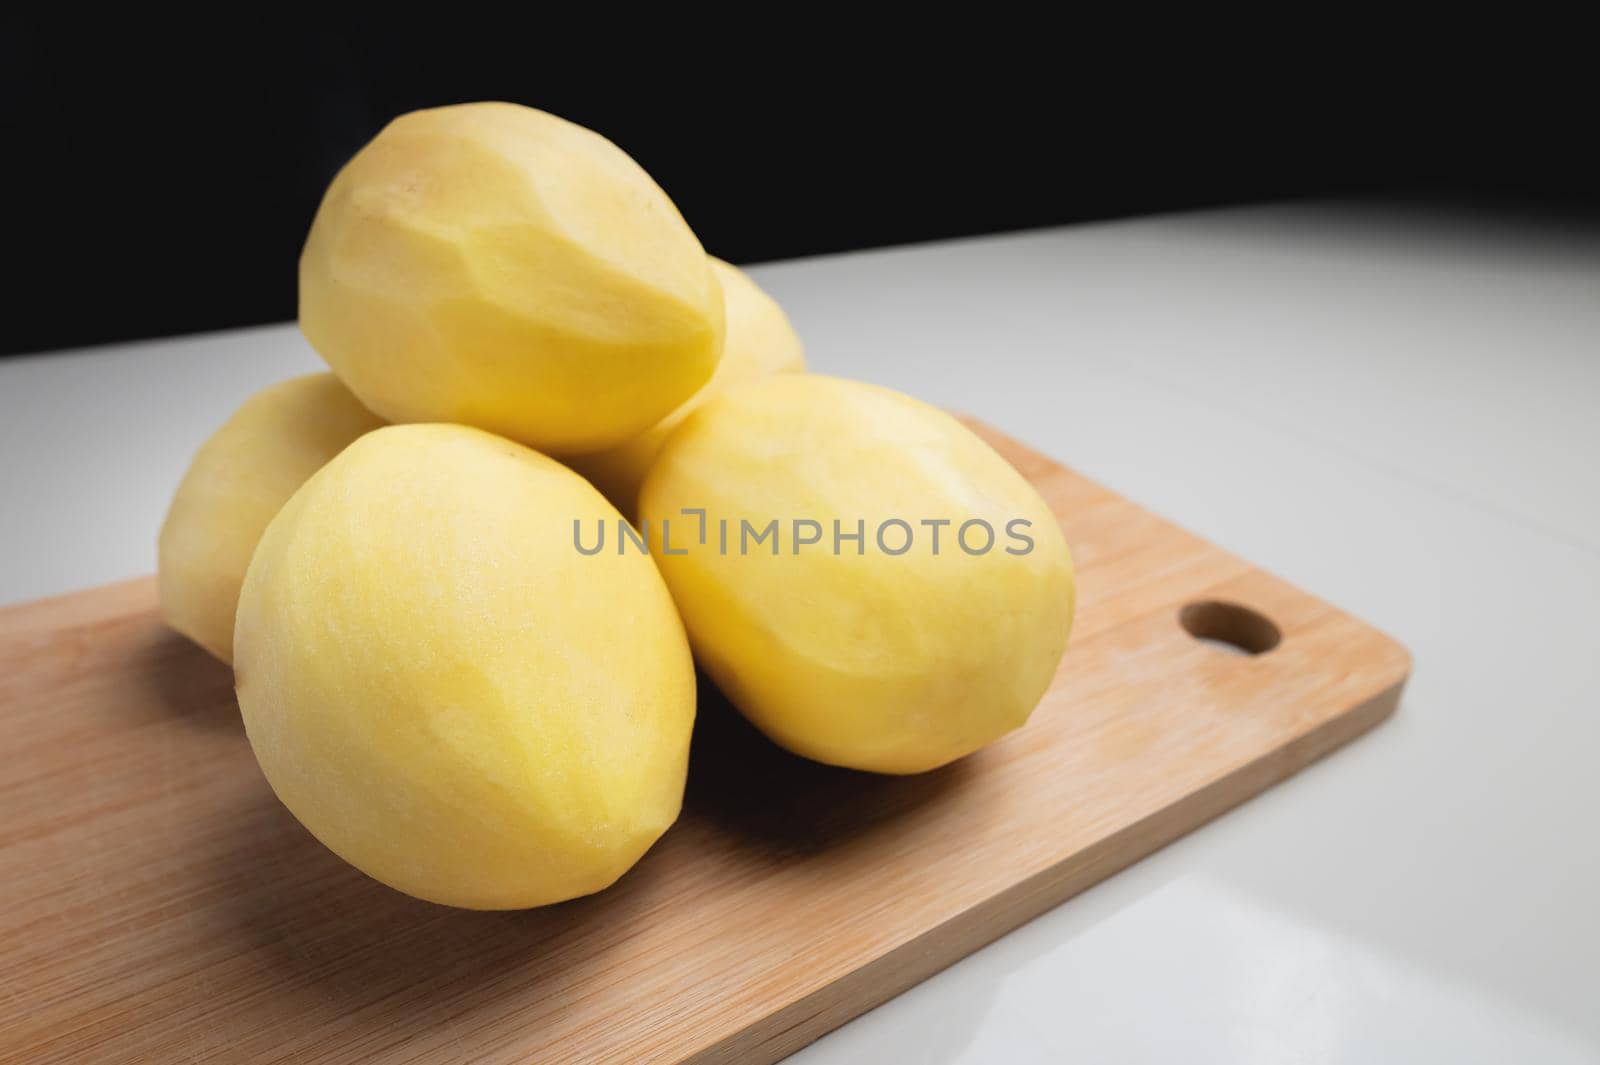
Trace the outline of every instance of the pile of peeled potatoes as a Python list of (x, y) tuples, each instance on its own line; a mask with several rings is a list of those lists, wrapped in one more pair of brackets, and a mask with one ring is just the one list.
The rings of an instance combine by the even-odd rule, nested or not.
[(738, 269), (708, 256), (669, 198), (629, 156), (598, 134), (529, 107), (485, 102), (417, 112), (396, 119), (342, 169), (325, 194), (300, 259), (300, 328), (334, 372), (285, 381), (250, 398), (198, 451), (173, 500), (159, 542), (159, 593), (167, 622), (232, 667), (245, 728), (263, 773), (280, 800), (323, 844), (372, 877), (421, 899), (480, 910), (532, 907), (602, 890), (623, 875), (676, 820), (684, 793), (699, 669), (772, 741), (806, 758), (863, 771), (908, 775), (948, 764), (1022, 725), (1049, 686), (1065, 648), (1075, 600), (1073, 567), (1056, 518), (1023, 476), (945, 412), (883, 387), (806, 373), (802, 345), (781, 308)]

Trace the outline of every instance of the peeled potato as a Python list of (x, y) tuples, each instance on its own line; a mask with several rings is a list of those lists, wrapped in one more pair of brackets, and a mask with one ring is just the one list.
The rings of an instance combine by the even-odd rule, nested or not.
[(652, 560), (641, 553), (584, 555), (574, 548), (573, 522), (620, 521), (618, 513), (593, 487), (557, 462), (492, 434), (448, 424), (387, 427), (363, 437), (307, 482), (272, 521), (252, 561), (241, 597), (235, 638), (237, 691), (247, 734), (267, 780), (288, 809), (324, 844), (368, 875), (421, 899), (473, 909), (521, 909), (599, 891), (619, 878), (673, 822), (680, 808), (695, 707), (695, 676), (682, 625)]
[(612, 447), (646, 430), (709, 381), (721, 353), (724, 315), (720, 289), (699, 243), (668, 197), (632, 159), (600, 135), (544, 112), (507, 103), (475, 103), (415, 112), (396, 118), (335, 177), (317, 213), (300, 262), (300, 325), (308, 339), (366, 406), (394, 422), (450, 421), (481, 427), (546, 451), (568, 453)]
[(782, 375), (722, 392), (688, 417), (667, 442), (641, 490), (640, 516), (703, 668), (747, 717), (783, 747), (821, 762), (890, 774), (924, 771), (960, 758), (1024, 723), (1046, 690), (1065, 648), (1074, 606), (1074, 570), (1056, 519), (1028, 481), (971, 432), (938, 409), (881, 387), (814, 375)]
[(643, 434), (614, 449), (570, 458), (567, 463), (601, 489), (625, 514), (635, 513), (639, 488), (668, 435), (695, 409), (722, 389), (782, 372), (802, 372), (806, 365), (803, 345), (779, 304), (757, 286), (743, 270), (715, 258), (710, 260), (722, 286), (726, 311), (726, 330), (723, 356), (712, 379), (693, 396)]
[(158, 542), (158, 579), (161, 608), (166, 622), (224, 662), (231, 662), (235, 613), (244, 576), (257, 543), (272, 518), (303, 482), (360, 435), (384, 424), (330, 374), (320, 373), (283, 381), (252, 396), (197, 452), (170, 505)]

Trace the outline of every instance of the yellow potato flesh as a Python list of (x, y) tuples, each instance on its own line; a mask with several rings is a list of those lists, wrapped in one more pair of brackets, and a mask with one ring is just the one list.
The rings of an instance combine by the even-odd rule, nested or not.
[(284, 381), (252, 396), (197, 452), (170, 505), (158, 541), (158, 581), (162, 613), (167, 623), (224, 662), (231, 662), (235, 613), (245, 572), (262, 533), (281, 507), (308, 478), (359, 436), (384, 424), (330, 374), (320, 373)]
[(636, 511), (639, 488), (669, 434), (694, 410), (722, 389), (785, 372), (804, 372), (806, 365), (803, 345), (780, 306), (738, 268), (713, 257), (712, 264), (722, 286), (726, 311), (726, 334), (723, 354), (713, 378), (696, 394), (646, 432), (617, 448), (567, 459), (570, 466), (589, 479), (630, 518)]
[(366, 405), (393, 422), (450, 421), (484, 428), (546, 451), (566, 454), (615, 446), (647, 429), (710, 380), (721, 351), (724, 315), (719, 287), (698, 242), (669, 199), (637, 164), (603, 137), (551, 115), (513, 104), (478, 103), (414, 112), (394, 120), (340, 172), (328, 189), (314, 222), (300, 262), (300, 324), (307, 338)]
[(252, 561), (241, 598), (235, 641), (237, 692), (250, 742), (268, 782), (290, 811), (329, 848), (374, 878), (421, 899), (475, 909), (521, 908), (559, 901), (603, 889), (629, 868), (675, 819), (681, 804), (695, 704), (695, 678), (683, 629), (653, 561), (637, 553), (584, 556), (573, 547), (573, 522), (619, 521), (617, 511), (590, 485), (555, 461), (491, 434), (454, 425), (386, 427), (359, 440), (305, 484), (272, 522)]
[[(1031, 486), (989, 447), (947, 414), (896, 392), (816, 375), (785, 375), (728, 390), (689, 416), (666, 443), (641, 492), (640, 514), (702, 666), (747, 717), (785, 748), (826, 763), (888, 773), (912, 773), (940, 766), (971, 752), (1022, 724), (1047, 689), (1065, 648), (1074, 605), (1074, 569), (1055, 517)], [(962, 523), (987, 520), (997, 537), (987, 554), (967, 554), (955, 540)], [(879, 525), (895, 518), (906, 522), (915, 534), (904, 554), (886, 554), (875, 541)], [(778, 553), (741, 541), (743, 521), (759, 530), (779, 520)], [(823, 542), (798, 549), (791, 529), (794, 518), (818, 521)], [(864, 525), (864, 554), (848, 539), (833, 552), (835, 519), (845, 535)], [(698, 543), (698, 516), (683, 516), (683, 508), (705, 508), (708, 542)], [(945, 520), (937, 556), (925, 521)], [(898, 551), (906, 535), (891, 525), (885, 544)], [(1032, 550), (1024, 551), (1007, 527), (1032, 539)], [(730, 523), (728, 551), (720, 549), (722, 521)], [(972, 525), (966, 542), (981, 547), (981, 528)], [(662, 521), (669, 521), (672, 552), (665, 552)]]

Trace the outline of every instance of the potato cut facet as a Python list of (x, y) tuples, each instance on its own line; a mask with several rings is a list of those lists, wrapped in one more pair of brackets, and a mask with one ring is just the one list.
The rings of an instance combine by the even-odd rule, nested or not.
[(158, 581), (162, 613), (167, 623), (225, 662), (231, 662), (235, 613), (244, 576), (255, 547), (272, 517), (307, 479), (360, 435), (384, 425), (329, 373), (320, 373), (283, 381), (252, 396), (197, 452), (170, 505), (158, 542)]
[(274, 519), (252, 561), (241, 598), (235, 644), (237, 689), (248, 737), (267, 780), (288, 809), (324, 844), (368, 875), (417, 898), (478, 910), (545, 905), (600, 890), (624, 874), (674, 821), (681, 805), (695, 705), (695, 675), (682, 625), (652, 559), (638, 552), (583, 555), (574, 545), (574, 523), (616, 522), (620, 516), (596, 489), (556, 461), (486, 432), (448, 424), (386, 427), (361, 439), (307, 482)]
[(691, 414), (666, 442), (641, 491), (640, 514), (702, 666), (737, 707), (775, 741), (798, 754), (840, 766), (890, 773), (925, 771), (962, 757), (1024, 723), (1049, 686), (1065, 648), (1074, 606), (1074, 570), (1057, 519), (1031, 485), (987, 445), (948, 414), (889, 389), (816, 375), (782, 375), (724, 391)]
[(713, 257), (712, 264), (722, 285), (726, 310), (726, 334), (723, 354), (713, 378), (687, 401), (641, 435), (614, 449), (568, 458), (569, 464), (603, 491), (626, 515), (635, 515), (639, 488), (669, 434), (695, 409), (723, 389), (783, 372), (804, 372), (806, 365), (803, 345), (780, 305), (740, 269)]
[(551, 453), (573, 453), (615, 446), (649, 428), (709, 380), (720, 356), (724, 323), (721, 292), (702, 248), (668, 197), (632, 159), (600, 135), (541, 111), (506, 103), (476, 103), (415, 112), (397, 118), (343, 168), (325, 194), (300, 260), (300, 326), (311, 343), (366, 406), (393, 422), (453, 422), (481, 427)]

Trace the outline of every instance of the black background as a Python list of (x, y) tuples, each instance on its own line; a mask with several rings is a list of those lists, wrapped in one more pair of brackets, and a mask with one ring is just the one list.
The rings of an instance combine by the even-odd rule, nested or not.
[(1326, 195), (1378, 195), (1590, 220), (1600, 205), (1600, 176), (1591, 157), (1596, 99), (1588, 74), (1537, 42), (1501, 38), (1471, 50), (1432, 35), (1383, 49), (1384, 26), (1363, 27), (1363, 44), (1329, 44), (1324, 27), (1282, 31), (1273, 45), (1214, 49), (1178, 28), (1007, 25), (1000, 40), (955, 32), (942, 41), (857, 42), (854, 25), (840, 22), (809, 43), (774, 8), (693, 28), (644, 26), (617, 7), (606, 29), (471, 22), (416, 28), (322, 18), (289, 28), (257, 22), (109, 25), (96, 18), (9, 17), (0, 40), (0, 126), (8, 286), (0, 353), (12, 353), (293, 318), (296, 256), (322, 190), (335, 169), (392, 116), (413, 108), (482, 98), (531, 103), (601, 131), (642, 162), (674, 199), (711, 252), (744, 263), (853, 248), (1196, 207)]

